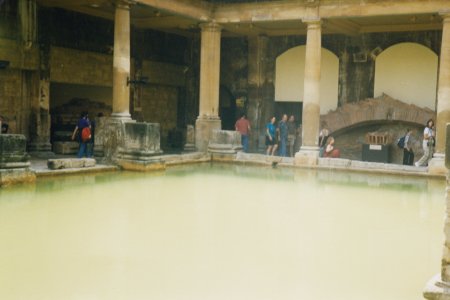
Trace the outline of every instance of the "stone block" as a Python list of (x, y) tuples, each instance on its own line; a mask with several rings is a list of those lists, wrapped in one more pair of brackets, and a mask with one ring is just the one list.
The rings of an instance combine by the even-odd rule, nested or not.
[(53, 149), (54, 153), (59, 154), (75, 154), (77, 153), (79, 148), (79, 144), (77, 142), (69, 141), (59, 141), (53, 143)]
[(208, 148), (208, 152), (212, 153), (223, 154), (236, 154), (237, 152), (242, 150), (241, 139), (240, 133), (236, 131), (224, 130), (213, 130), (209, 141)]
[(123, 143), (119, 150), (120, 158), (145, 160), (148, 157), (161, 154), (162, 152), (160, 148), (160, 125), (157, 123), (123, 123)]
[(82, 168), (93, 167), (97, 164), (96, 163), (95, 159), (89, 158), (83, 158), (79, 159), (75, 158), (70, 158), (66, 159), (50, 159), (47, 161), (47, 165), (49, 169), (54, 170), (62, 169), (75, 168)]
[(208, 149), (208, 145), (211, 138), (212, 132), (215, 130), (220, 130), (221, 126), (221, 120), (218, 118), (210, 119), (204, 118), (200, 118), (196, 120), (195, 131), (195, 146), (198, 151), (206, 152)]
[(0, 134), (0, 169), (2, 164), (8, 163), (27, 162), (29, 161), (29, 156), (26, 151), (26, 139), (24, 135), (18, 134)]

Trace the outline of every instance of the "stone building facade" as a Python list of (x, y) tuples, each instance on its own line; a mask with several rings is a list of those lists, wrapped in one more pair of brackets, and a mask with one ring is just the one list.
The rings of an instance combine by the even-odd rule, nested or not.
[[(161, 123), (161, 147), (167, 150), (184, 144), (182, 137), (187, 125), (196, 125), (197, 148), (204, 151), (210, 132), (215, 129), (232, 129), (239, 112), (246, 112), (254, 128), (249, 147), (256, 153), (262, 149), (265, 122), (273, 115), (280, 119), (282, 113), (293, 114), (302, 126), (303, 144), (297, 159), (297, 164), (314, 163), (317, 152), (317, 138), (320, 127), (334, 125), (321, 122), (326, 116), (321, 107), (327, 87), (321, 87), (320, 82), (328, 73), (328, 63), (322, 59), (324, 50), (337, 60), (335, 99), (330, 99), (334, 111), (348, 104), (380, 98), (379, 91), (408, 105), (415, 104), (420, 109), (432, 109), (437, 119), (437, 158), (442, 159), (445, 137), (443, 127), (448, 120), (449, 86), (448, 20), (449, 2), (441, 0), (427, 1), (340, 1), (329, 0), (243, 1), (143, 0), (93, 1), (5, 0), (0, 2), (0, 60), (6, 64), (0, 68), (0, 114), (9, 123), (11, 132), (26, 134), (30, 151), (51, 151), (53, 143), (74, 127), (79, 111), (88, 110), (93, 118), (99, 112), (114, 118)], [(415, 89), (401, 78), (387, 78), (397, 84), (392, 94), (377, 83), (381, 58), (392, 47), (401, 44), (428, 49), (436, 58), (435, 93), (413, 103), (401, 90)], [(408, 127), (416, 128), (418, 142), (416, 156), (420, 155), (420, 134), (424, 125), (423, 120), (416, 118), (409, 120), (391, 118), (388, 113), (384, 119), (366, 120), (335, 132), (338, 146), (348, 150), (369, 131), (391, 131), (393, 140)], [(296, 47), (303, 47), (304, 56), (294, 59), (302, 62), (302, 70), (294, 72), (288, 87), (300, 85), (296, 99), (278, 99), (281, 68), (278, 58)], [(387, 63), (390, 68), (380, 76), (388, 77), (406, 66)], [(347, 158), (360, 159), (357, 143), (355, 151), (342, 151)], [(400, 162), (401, 153), (393, 149), (391, 162)], [(417, 68), (410, 73), (422, 73)]]

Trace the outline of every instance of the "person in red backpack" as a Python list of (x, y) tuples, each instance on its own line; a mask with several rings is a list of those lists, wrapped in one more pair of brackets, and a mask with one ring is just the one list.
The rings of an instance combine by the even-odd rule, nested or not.
[(91, 138), (91, 132), (90, 134), (91, 126), (90, 121), (89, 121), (87, 112), (82, 112), (80, 117), (74, 130), (72, 136), (72, 140), (75, 140), (76, 135), (79, 143), (79, 150), (77, 156), (78, 158), (82, 158), (83, 156), (90, 157), (90, 153), (88, 153), (87, 145), (89, 141)]

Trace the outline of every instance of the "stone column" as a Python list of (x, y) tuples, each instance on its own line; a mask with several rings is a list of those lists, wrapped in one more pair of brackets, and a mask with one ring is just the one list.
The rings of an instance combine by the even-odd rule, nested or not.
[(221, 28), (218, 24), (214, 23), (201, 24), (201, 50), (200, 73), (199, 115), (196, 121), (196, 131), (195, 136), (196, 148), (200, 151), (206, 151), (212, 130), (221, 129), (221, 121), (218, 115), (219, 105), (219, 90), (220, 68), (220, 54)]
[[(431, 300), (450, 300), (450, 174), (447, 172), (446, 181), (446, 204), (444, 228), (443, 254), (441, 261), (441, 272), (430, 279), (426, 285), (423, 294), (424, 298)], [(450, 168), (450, 124), (447, 124), (445, 128), (443, 128), (446, 140), (446, 144), (444, 148), (446, 158), (445, 159), (444, 168), (448, 171)]]
[(130, 78), (130, 5), (134, 2), (129, 0), (117, 0), (115, 3), (114, 49), (113, 60), (113, 91), (112, 118), (131, 120), (131, 116), (129, 111), (130, 103), (130, 88), (128, 82)]
[(443, 20), (443, 26), (441, 48), (439, 67), (438, 82), (436, 117), (435, 124), (436, 122), (436, 143), (435, 152), (432, 159), (429, 164), (429, 173), (434, 174), (446, 174), (447, 170), (444, 166), (444, 156), (446, 141), (446, 135), (445, 133), (446, 123), (450, 122), (450, 12), (441, 13)]
[(320, 120), (320, 105), (319, 101), (320, 97), (321, 58), (321, 21), (317, 18), (303, 20), (307, 25), (307, 33), (306, 50), (305, 63), (304, 86), (302, 122), (302, 145), (300, 150), (295, 157), (295, 163), (301, 165), (316, 165), (318, 156), (318, 140)]
[(28, 148), (30, 153), (31, 153), (35, 156), (42, 157), (54, 156), (54, 152), (51, 152), (50, 135), (50, 116), (49, 112), (50, 104), (50, 83), (48, 78), (39, 78), (39, 73), (35, 72), (31, 76), (32, 79), (28, 82), (29, 88), (33, 89), (29, 96), (31, 101), (30, 124), (29, 134), (30, 133)]

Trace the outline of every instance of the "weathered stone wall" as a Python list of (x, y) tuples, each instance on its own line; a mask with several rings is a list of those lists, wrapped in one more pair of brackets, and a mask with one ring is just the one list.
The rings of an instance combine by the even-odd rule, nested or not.
[(138, 121), (141, 121), (155, 123), (159, 123), (161, 126), (161, 144), (166, 146), (169, 131), (177, 127), (177, 121), (178, 93), (177, 87), (169, 86), (148, 85), (142, 88), (142, 97), (141, 101), (142, 113), (141, 111), (142, 119)]
[[(222, 38), (221, 84), (234, 94), (247, 96), (247, 112), (255, 130), (251, 143), (251, 149), (256, 150), (255, 146), (259, 143), (258, 138), (254, 135), (260, 135), (264, 130), (264, 125), (274, 111), (273, 84), (275, 76), (274, 65), (276, 57), (291, 48), (306, 43), (305, 36), (293, 36), (263, 37), (249, 37), (246, 44), (239, 38)], [(322, 35), (322, 46), (337, 55), (340, 61), (339, 70), (339, 106), (348, 103), (352, 103), (373, 97), (375, 66), (375, 59), (379, 50), (383, 50), (397, 43), (410, 42), (418, 43), (427, 47), (439, 55), (440, 51), (441, 31), (425, 31), (421, 32), (371, 33), (356, 36), (332, 35)], [(242, 57), (247, 57), (247, 65), (242, 61)]]
[(108, 55), (99, 53), (83, 51), (65, 48), (55, 47), (51, 47), (50, 54), (50, 79), (52, 82), (101, 86), (112, 86), (112, 70), (113, 62), (112, 55)]

